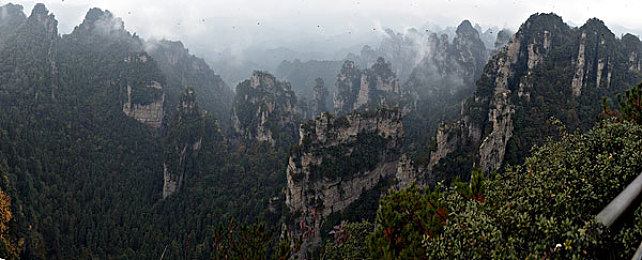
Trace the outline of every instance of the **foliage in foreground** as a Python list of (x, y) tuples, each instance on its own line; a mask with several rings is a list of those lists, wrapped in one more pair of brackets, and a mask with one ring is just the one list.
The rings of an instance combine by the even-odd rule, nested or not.
[(343, 222), (339, 225), (335, 226), (333, 231), (330, 232), (334, 237), (333, 241), (325, 246), (322, 258), (325, 259), (366, 259), (369, 254), (367, 242), (367, 238), (374, 228), (373, 224), (367, 221), (363, 220), (360, 222)]
[(431, 257), (450, 257), (585, 258), (600, 258), (613, 254), (618, 257), (630, 257), (642, 238), (642, 232), (634, 226), (642, 224), (642, 216), (639, 209), (635, 214), (635, 220), (625, 224), (621, 230), (608, 230), (594, 221), (595, 215), (632, 181), (642, 170), (642, 126), (629, 122), (615, 123), (609, 120), (603, 122), (585, 134), (563, 134), (560, 142), (549, 142), (543, 146), (533, 148), (533, 155), (521, 166), (509, 167), (506, 172), (486, 182), (486, 201), (466, 200), (454, 192), (441, 199), (449, 210), (450, 219), (439, 236), (423, 239), (426, 250)]
[[(216, 228), (212, 246), (213, 250), (212, 259), (288, 259), (290, 253), (289, 248), (289, 241), (283, 239), (278, 245), (274, 246), (273, 230), (266, 227), (266, 223), (241, 224), (232, 219), (227, 222), (227, 225), (221, 225)], [(276, 250), (271, 250), (271, 248), (276, 248)]]
[[(479, 172), (474, 172), (470, 185), (456, 182), (449, 188), (441, 186), (434, 191), (423, 191), (413, 187), (387, 195), (381, 201), (375, 224), (375, 231), (368, 236), (368, 251), (361, 251), (373, 259), (421, 258), (440, 259), (517, 258), (591, 259), (606, 258), (629, 258), (642, 240), (642, 209), (635, 210), (633, 218), (617, 229), (610, 230), (595, 221), (595, 216), (642, 171), (642, 126), (626, 121), (605, 120), (585, 134), (563, 132), (560, 141), (550, 141), (540, 147), (533, 147), (533, 154), (521, 166), (507, 167), (506, 173), (496, 174), (486, 181)], [(333, 248), (342, 248), (333, 244)]]

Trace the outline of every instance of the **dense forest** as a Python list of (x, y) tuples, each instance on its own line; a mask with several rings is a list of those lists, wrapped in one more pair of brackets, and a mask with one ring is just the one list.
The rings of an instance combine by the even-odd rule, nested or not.
[(405, 36), (388, 30), (377, 57), (355, 57), (363, 60), (282, 62), (275, 75), (257, 70), (232, 88), (202, 59), (191, 54), (180, 41), (146, 40), (125, 30), (123, 21), (108, 11), (93, 7), (69, 34), (59, 34), (57, 19), (40, 3), (26, 16), (21, 5), (7, 4), (0, 7), (0, 259), (400, 259), (519, 258), (594, 259), (631, 257), (642, 239), (642, 209), (637, 209), (615, 229), (596, 222), (595, 215), (642, 172), (642, 42), (630, 33), (618, 39), (600, 20), (592, 19), (580, 27), (570, 27), (554, 14), (532, 15), (504, 47), (507, 35), (498, 36), (496, 51), (484, 45), (489, 37), (464, 20), (449, 39), (446, 35), (426, 34), (426, 44), (433, 52), (419, 52), (416, 29)]
[[(144, 52), (142, 40), (113, 25), (114, 18), (107, 12), (92, 8), (83, 22), (70, 34), (59, 37), (56, 30), (56, 22), (43, 5), (37, 5), (27, 20), (19, 26), (0, 52), (1, 60), (15, 63), (2, 62), (0, 152), (2, 175), (2, 189), (11, 199), (11, 220), (6, 222), (6, 240), (11, 242), (13, 252), (23, 258), (87, 258), (91, 256), (106, 258), (125, 256), (132, 258), (158, 258), (166, 248), (165, 257), (174, 258), (188, 254), (197, 258), (210, 257), (213, 227), (231, 217), (248, 224), (259, 218), (274, 225), (280, 218), (278, 205), (272, 210), (268, 207), (275, 196), (277, 201), (284, 177), (284, 157), (267, 144), (229, 145), (224, 136), (225, 130), (214, 116), (230, 109), (223, 103), (217, 104), (221, 111), (198, 110), (184, 115), (179, 106), (182, 91), (167, 100), (177, 100), (166, 104), (169, 115), (155, 129), (123, 114), (125, 102), (142, 107), (173, 94), (167, 88), (185, 88), (174, 83), (181, 80), (163, 72), (154, 57)], [(173, 146), (195, 136), (201, 136), (203, 149), (191, 155), (183, 166), (186, 173), (183, 191), (166, 199), (162, 198), (164, 160), (174, 164)], [(157, 82), (163, 89), (154, 88), (152, 82)], [(126, 94), (128, 87), (132, 93), (129, 101)], [(225, 93), (216, 93), (220, 99), (226, 98)], [(209, 76), (205, 74), (200, 80), (206, 81)]]

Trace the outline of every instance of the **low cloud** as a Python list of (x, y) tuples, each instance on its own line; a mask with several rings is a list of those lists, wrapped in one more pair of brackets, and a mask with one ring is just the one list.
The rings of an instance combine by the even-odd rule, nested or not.
[[(600, 18), (619, 35), (627, 30), (639, 35), (642, 30), (642, 23), (638, 13), (642, 8), (642, 1), (612, 1), (607, 5), (600, 0), (572, 0), (568, 1), (546, 0), (537, 1), (515, 0), (455, 0), (433, 1), (400, 0), (392, 2), (388, 0), (240, 0), (236, 1), (222, 0), (205, 1), (193, 0), (175, 1), (153, 0), (43, 0), (48, 9), (59, 19), (60, 33), (69, 33), (80, 22), (89, 8), (97, 7), (111, 11), (114, 15), (123, 19), (126, 29), (145, 38), (180, 40), (198, 55), (227, 51), (237, 53), (254, 46), (269, 48), (280, 46), (295, 48), (305, 48), (307, 42), (333, 41), (333, 44), (323, 47), (337, 50), (347, 47), (361, 39), (374, 39), (386, 35), (382, 28), (391, 28), (398, 32), (410, 27), (420, 28), (427, 23), (443, 27), (456, 26), (461, 20), (468, 19), (476, 22), (485, 27), (499, 26), (515, 30), (532, 14), (538, 12), (554, 12), (560, 15), (567, 21), (580, 24), (592, 17)], [(37, 1), (14, 1), (30, 10)], [(335, 44), (337, 36), (346, 39), (346, 44), (342, 46)]]

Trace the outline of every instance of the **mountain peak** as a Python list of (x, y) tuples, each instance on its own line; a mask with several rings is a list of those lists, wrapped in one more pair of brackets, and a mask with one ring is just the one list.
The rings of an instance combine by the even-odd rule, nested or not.
[(102, 9), (98, 8), (91, 8), (87, 13), (84, 19), (83, 23), (93, 23), (98, 20), (100, 19), (107, 18), (112, 18), (113, 16), (110, 12), (106, 10), (104, 12)]
[(528, 30), (549, 30), (547, 31), (555, 30), (559, 30), (568, 27), (564, 22), (561, 17), (554, 13), (537, 13), (530, 16), (520, 27), (519, 31)]
[(57, 22), (53, 14), (50, 14), (47, 8), (42, 3), (38, 3), (33, 7), (32, 12), (28, 19), (34, 24), (38, 24), (44, 26), (47, 32), (57, 36)]
[(614, 38), (615, 36), (611, 31), (605, 24), (603, 21), (597, 18), (590, 18), (580, 29), (583, 31), (591, 31), (599, 34), (605, 36), (609, 36), (609, 38)]
[(595, 18), (592, 18), (588, 19), (586, 23), (581, 27), (588, 27), (603, 28), (607, 28), (603, 21), (599, 19), (594, 17)]
[(83, 21), (77, 29), (79, 28), (86, 31), (92, 31), (100, 33), (106, 35), (110, 35), (113, 33), (119, 33), (126, 32), (124, 28), (124, 23), (121, 18), (112, 16), (114, 15), (109, 10), (103, 10), (99, 8), (91, 8), (87, 13)]
[(469, 20), (463, 20), (457, 28), (456, 31), (458, 33), (462, 32), (467, 31), (475, 30), (475, 28), (474, 28)]
[(47, 9), (43, 3), (38, 3), (33, 7), (32, 11), (31, 16), (40, 15), (47, 16), (49, 13), (48, 9)]
[(472, 25), (469, 20), (465, 20), (463, 21), (462, 21), (458, 27), (457, 26), (456, 33), (457, 37), (462, 37), (471, 39), (475, 39), (479, 38), (479, 33)]

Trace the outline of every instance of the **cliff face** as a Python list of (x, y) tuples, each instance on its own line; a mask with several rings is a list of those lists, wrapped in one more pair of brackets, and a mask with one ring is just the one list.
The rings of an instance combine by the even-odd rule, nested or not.
[[(161, 128), (164, 116), (164, 110), (165, 94), (158, 94), (159, 96), (154, 99), (151, 103), (146, 104), (142, 104), (132, 101), (132, 86), (128, 84), (126, 87), (126, 100), (121, 107), (124, 114), (135, 119), (140, 122), (154, 128)], [(150, 85), (138, 88), (146, 88), (138, 91), (149, 91), (160, 92), (164, 89), (159, 82), (151, 81)]]
[(297, 112), (298, 110), (296, 97), (289, 83), (285, 82), (277, 81), (274, 76), (264, 72), (253, 72), (253, 74), (251, 78), (240, 83), (237, 87), (236, 95), (232, 109), (231, 118), (232, 129), (236, 135), (244, 139), (269, 142), (274, 145), (278, 143), (281, 144), (290, 143), (297, 139), (297, 126), (300, 121), (300, 116)]
[[(459, 121), (441, 127), (436, 138), (437, 145), (423, 174), (428, 175), (440, 175), (433, 171), (438, 167), (444, 168), (455, 161), (467, 161), (473, 167), (479, 167), (486, 173), (498, 170), (507, 162), (518, 163), (525, 156), (532, 145), (542, 142), (546, 136), (557, 134), (549, 120), (552, 116), (560, 120), (572, 129), (590, 127), (600, 110), (600, 96), (611, 97), (635, 84), (642, 78), (638, 73), (639, 55), (642, 51), (639, 39), (629, 35), (618, 40), (598, 19), (591, 19), (581, 28), (570, 28), (555, 14), (538, 14), (530, 17), (512, 37), (510, 43), (489, 60), (477, 84), (475, 94), (464, 103)], [(412, 169), (408, 164), (400, 165), (400, 172)]]
[(300, 128), (300, 140), (297, 146), (291, 150), (287, 172), (286, 204), (294, 221), (289, 224), (290, 237), (304, 241), (298, 253), (304, 253), (309, 249), (315, 249), (320, 245), (321, 239), (320, 229), (330, 214), (344, 210), (363, 193), (371, 189), (383, 179), (394, 176), (401, 150), (403, 130), (400, 111), (396, 109), (381, 108), (376, 110), (363, 112), (355, 111), (347, 115), (336, 118), (327, 113), (305, 123)]
[(386, 62), (383, 58), (379, 58), (375, 64), (369, 69), (362, 71), (351, 61), (346, 61), (343, 66), (339, 74), (335, 85), (334, 102), (335, 113), (339, 115), (346, 114), (353, 110), (371, 110), (375, 109), (379, 106), (386, 106), (393, 107), (399, 105), (400, 97), (400, 91), (398, 79), (392, 71), (391, 64)]
[(120, 65), (124, 68), (121, 74), (123, 79), (120, 83), (124, 86), (120, 93), (122, 97), (121, 102), (122, 110), (124, 114), (148, 126), (158, 129), (162, 127), (165, 114), (166, 99), (165, 88), (165, 79), (162, 75), (153, 73), (147, 74), (149, 70), (159, 73), (156, 65), (146, 53), (138, 53), (125, 57)]
[(190, 161), (196, 160), (198, 152), (202, 148), (204, 123), (203, 117), (197, 106), (195, 94), (193, 89), (187, 88), (181, 96), (174, 115), (173, 119), (168, 127), (168, 134), (165, 140), (165, 158), (163, 164), (163, 185), (162, 196), (164, 200), (179, 190), (183, 185), (184, 180), (188, 174), (193, 174), (198, 170), (187, 166), (194, 163)]

